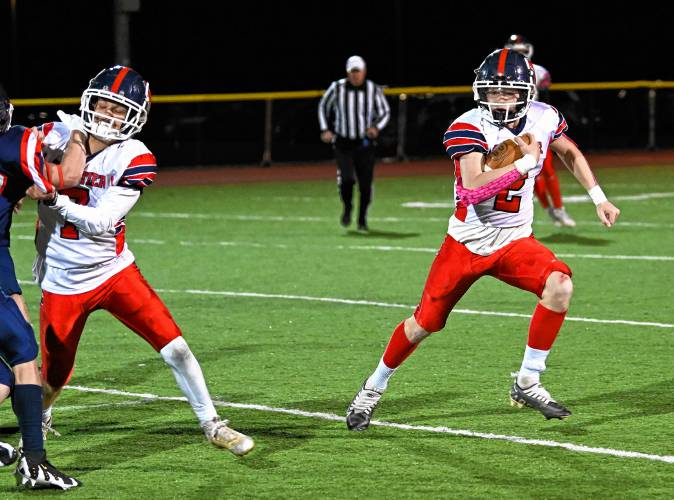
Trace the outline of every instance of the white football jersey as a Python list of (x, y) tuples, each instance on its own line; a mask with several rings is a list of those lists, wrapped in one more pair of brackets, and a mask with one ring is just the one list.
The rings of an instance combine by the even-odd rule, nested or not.
[[(66, 294), (82, 293), (94, 289), (106, 280), (132, 263), (135, 258), (125, 242), (125, 216), (138, 199), (143, 188), (151, 184), (156, 175), (156, 160), (146, 146), (138, 140), (130, 139), (109, 146), (88, 158), (79, 186), (62, 190), (58, 193), (70, 198), (60, 210), (42, 205), (38, 205), (39, 223), (36, 238), (37, 256), (33, 273), (43, 289), (53, 293)], [(48, 129), (45, 125), (45, 144), (64, 150), (69, 137), (69, 130), (62, 123), (58, 122)], [(112, 222), (101, 223), (106, 218), (113, 217)]]
[(551, 76), (548, 70), (542, 66), (537, 64), (533, 64), (536, 78), (536, 89), (538, 93), (538, 91), (547, 89), (551, 83)]
[[(517, 237), (525, 237), (531, 234), (531, 226), (533, 219), (533, 201), (535, 178), (540, 172), (549, 144), (561, 136), (568, 127), (564, 118), (555, 108), (544, 103), (532, 102), (528, 111), (516, 129), (500, 128), (485, 119), (480, 109), (476, 108), (465, 113), (455, 120), (444, 135), (444, 145), (455, 166), (455, 190), (456, 210), (450, 221), (448, 233), (463, 243), (474, 242), (467, 246), (476, 253), (487, 255), (505, 245)], [(498, 144), (516, 135), (521, 135), (527, 133), (533, 134), (542, 151), (538, 165), (524, 178), (520, 179), (493, 197), (474, 205), (465, 206), (457, 196), (456, 187), (461, 181), (459, 159), (462, 155), (472, 152), (488, 153)], [(508, 231), (500, 231), (506, 228), (516, 228)]]

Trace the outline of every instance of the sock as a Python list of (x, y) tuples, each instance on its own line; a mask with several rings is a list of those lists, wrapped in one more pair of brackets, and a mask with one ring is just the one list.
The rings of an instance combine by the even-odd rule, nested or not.
[(518, 374), (517, 381), (518, 385), (523, 388), (527, 388), (540, 381), (540, 375), (546, 368), (545, 362), (550, 351), (535, 349), (528, 346), (527, 345), (521, 367)]
[(538, 303), (531, 320), (527, 345), (517, 381), (520, 386), (525, 388), (539, 382), (540, 374), (546, 369), (545, 362), (547, 357), (565, 318), (566, 312), (555, 312)]
[(18, 420), (23, 443), (23, 449), (26, 455), (31, 459), (40, 462), (44, 454), (44, 445), (43, 441), (41, 412), (42, 408), (42, 390), (41, 386), (34, 384), (16, 384), (14, 390), (12, 402), (13, 408)]
[(554, 208), (562, 208), (562, 200), (560, 188), (558, 179), (555, 173), (549, 176), (545, 179), (547, 187), (548, 192), (550, 195)]
[(160, 353), (164, 360), (171, 368), (177, 383), (181, 390), (188, 400), (201, 425), (218, 417), (217, 413), (213, 404), (200, 366), (183, 337), (178, 337), (161, 349)]
[(404, 320), (395, 329), (384, 352), (382, 359), (385, 365), (390, 368), (397, 368), (417, 347), (419, 343), (411, 343), (406, 336), (404, 329)]
[(396, 372), (396, 368), (390, 368), (384, 363), (383, 359), (381, 359), (376, 369), (366, 382), (365, 386), (369, 388), (376, 388), (380, 392), (384, 391), (387, 387), (389, 378)]
[(547, 351), (551, 348), (563, 323), (567, 311), (561, 312), (556, 312), (549, 309), (539, 303), (536, 307), (530, 323), (527, 345), (535, 349)]

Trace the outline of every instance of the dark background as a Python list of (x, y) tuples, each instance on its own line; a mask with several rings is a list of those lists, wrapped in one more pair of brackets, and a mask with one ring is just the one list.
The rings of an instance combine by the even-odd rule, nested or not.
[[(671, 55), (674, 38), (671, 16), (664, 7), (650, 7), (646, 12), (633, 5), (624, 11), (613, 8), (551, 3), (551, 13), (522, 13), (524, 2), (489, 4), (473, 2), (473, 9), (460, 2), (400, 1), (356, 1), (310, 2), (295, 6), (290, 2), (209, 2), (201, 0), (170, 2), (141, 0), (139, 12), (131, 14), (131, 65), (149, 80), (155, 94), (323, 89), (334, 79), (343, 75), (345, 59), (356, 52), (366, 58), (372, 79), (391, 86), (422, 85), (463, 85), (472, 82), (472, 71), (490, 51), (502, 45), (512, 31), (526, 35), (535, 45), (534, 61), (548, 68), (557, 82), (653, 79), (674, 80), (674, 65)], [(59, 2), (16, 0), (16, 24), (12, 31), (11, 0), (1, 0), (0, 25), (4, 48), (2, 80), (13, 97), (78, 96), (90, 77), (103, 67), (114, 64), (112, 0), (70, 0)]]
[[(492, 49), (502, 46), (511, 32), (524, 33), (535, 45), (534, 61), (550, 69), (554, 82), (575, 82), (674, 79), (674, 63), (671, 56), (674, 37), (670, 16), (664, 7), (620, 9), (569, 3), (551, 3), (543, 13), (539, 4), (407, 1), (286, 2), (165, 2), (141, 0), (139, 12), (130, 14), (131, 65), (149, 81), (154, 95), (323, 89), (343, 75), (346, 57), (357, 53), (367, 60), (370, 79), (387, 86), (441, 85), (469, 85), (473, 80), (473, 70)], [(79, 96), (93, 74), (115, 62), (112, 0), (71, 0), (60, 2), (29, 0), (0, 0), (0, 34), (4, 41), (0, 80), (12, 98)], [(261, 158), (264, 106), (263, 102), (178, 105), (155, 104), (141, 138), (154, 150), (161, 149), (165, 164), (254, 163)], [(571, 126), (570, 135), (586, 149), (638, 148), (646, 146), (647, 90), (620, 91), (552, 92), (550, 100), (564, 112)], [(274, 160), (306, 160), (328, 158), (331, 152), (319, 143), (315, 112), (317, 100), (274, 101)], [(439, 139), (450, 120), (473, 106), (470, 95), (413, 98), (409, 101), (407, 154), (414, 157), (441, 154)], [(674, 97), (668, 91), (658, 91), (658, 144), (669, 145)], [(397, 102), (392, 102), (394, 118), (381, 140), (381, 155), (395, 155)], [(33, 110), (17, 109), (17, 120), (39, 121), (39, 112), (51, 119), (55, 109)]]

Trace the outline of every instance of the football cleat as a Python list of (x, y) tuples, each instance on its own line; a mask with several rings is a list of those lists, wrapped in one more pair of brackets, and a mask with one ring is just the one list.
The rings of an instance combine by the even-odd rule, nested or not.
[(18, 455), (15, 448), (8, 443), (0, 442), (0, 467), (4, 467), (13, 463), (17, 460)]
[(365, 382), (347, 409), (346, 422), (348, 430), (359, 431), (366, 430), (369, 426), (373, 413), (380, 400), (383, 393), (374, 388), (366, 388)]
[(81, 484), (78, 480), (65, 474), (54, 467), (46, 458), (46, 453), (43, 454), (43, 458), (39, 462), (31, 459), (20, 449), (17, 466), (14, 473), (18, 486), (30, 489), (55, 488), (66, 490), (80, 486)]
[(535, 409), (541, 412), (547, 420), (554, 418), (563, 419), (571, 415), (571, 411), (566, 408), (553, 399), (550, 394), (540, 383), (536, 383), (527, 388), (521, 388), (515, 380), (510, 392), (511, 406), (516, 406), (520, 408), (527, 406)]
[(237, 456), (243, 456), (250, 452), (254, 448), (255, 444), (252, 438), (229, 427), (227, 420), (221, 420), (217, 417), (212, 420), (202, 425), (202, 430), (207, 438), (214, 446), (227, 449)]
[(564, 208), (555, 208), (549, 207), (548, 212), (555, 225), (559, 227), (576, 227), (576, 223), (574, 219), (570, 217)]

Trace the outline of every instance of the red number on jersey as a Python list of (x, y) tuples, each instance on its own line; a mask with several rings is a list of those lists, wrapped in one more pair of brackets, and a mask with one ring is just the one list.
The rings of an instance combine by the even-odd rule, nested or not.
[[(90, 194), (88, 189), (77, 187), (60, 190), (59, 193), (67, 196), (76, 204), (85, 206), (89, 204)], [(76, 240), (79, 239), (79, 233), (73, 223), (65, 222), (62, 227), (60, 233), (60, 237), (64, 239), (72, 239)]]
[(510, 191), (519, 191), (524, 186), (527, 176), (526, 176), (514, 182), (507, 188), (500, 191), (495, 198), (494, 206), (494, 210), (511, 213), (519, 213), (522, 195), (511, 195)]

